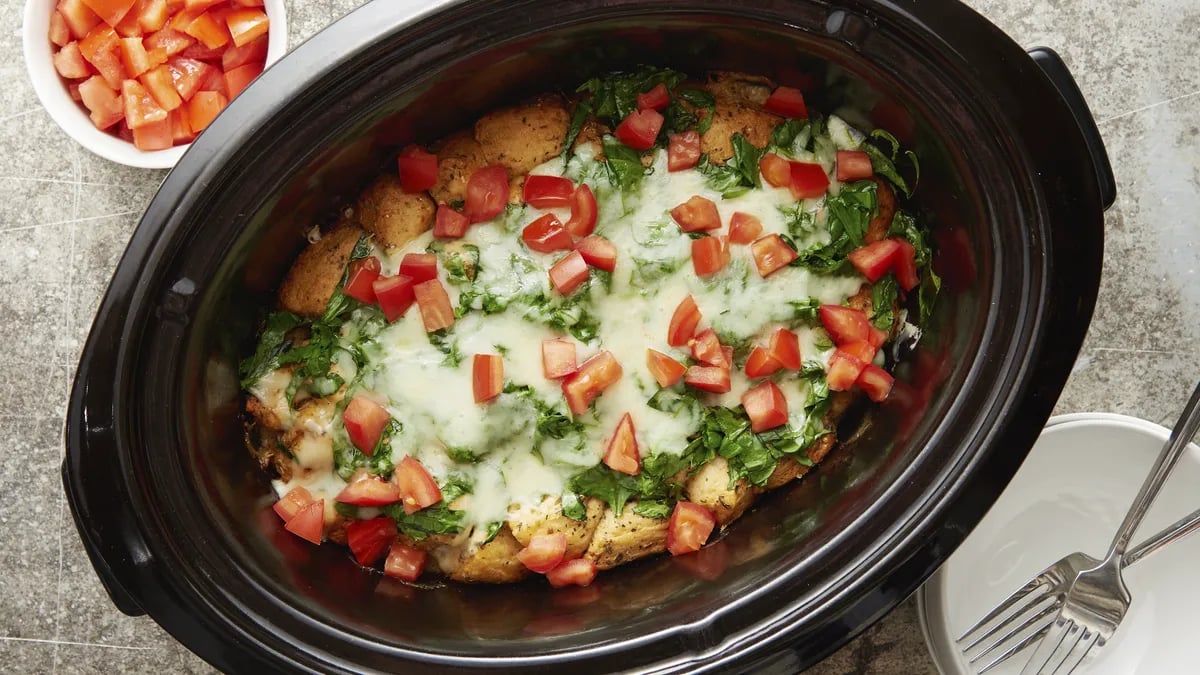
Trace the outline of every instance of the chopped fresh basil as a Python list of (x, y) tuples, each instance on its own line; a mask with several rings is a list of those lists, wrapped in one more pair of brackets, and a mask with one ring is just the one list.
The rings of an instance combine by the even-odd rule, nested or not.
[(797, 239), (805, 237), (813, 233), (816, 227), (814, 214), (804, 208), (803, 203), (798, 203), (792, 206), (780, 206), (779, 211), (783, 215), (790, 236)]
[(569, 489), (575, 493), (600, 499), (610, 506), (616, 515), (620, 517), (626, 503), (637, 495), (637, 482), (635, 477), (614, 471), (602, 462), (574, 476), (568, 482)]
[(570, 123), (563, 142), (563, 149), (561, 157), (565, 163), (569, 158), (573, 151), (573, 147), (589, 117), (592, 115), (593, 111), (592, 105), (586, 101), (580, 101), (575, 106), (572, 112)]
[(899, 236), (904, 238), (914, 247), (914, 262), (921, 271), (921, 281), (918, 296), (920, 323), (925, 325), (932, 313), (941, 285), (941, 280), (932, 267), (933, 253), (930, 243), (931, 238), (927, 229), (906, 213), (897, 210), (888, 233), (890, 237)]
[[(810, 121), (806, 119), (789, 119), (782, 122), (772, 131), (769, 148), (790, 156), (794, 157), (796, 150), (803, 149), (811, 135)], [(798, 139), (801, 147), (796, 147)]]
[[(700, 134), (704, 134), (711, 126), (715, 111), (715, 100), (709, 92), (697, 89), (685, 88), (677, 91), (664, 113), (664, 128), (667, 133), (678, 133), (694, 129)], [(684, 106), (683, 102), (687, 103), (691, 108)]]
[(819, 309), (822, 303), (817, 298), (809, 297), (803, 300), (795, 300), (788, 303), (791, 307), (793, 311), (792, 317), (794, 321), (798, 321), (808, 325), (819, 325), (820, 321), (819, 316)]
[(577, 88), (577, 92), (590, 94), (590, 104), (597, 119), (614, 128), (631, 113), (638, 110), (637, 94), (648, 92), (661, 82), (669, 90), (673, 90), (687, 77), (682, 73), (670, 69), (642, 66), (633, 72), (614, 72), (603, 76), (591, 78)]
[(896, 320), (895, 307), (899, 292), (898, 285), (893, 275), (889, 273), (875, 282), (872, 287), (872, 305), (873, 309), (871, 320), (875, 327), (886, 332), (890, 332)]
[(759, 165), (763, 152), (739, 133), (733, 135), (731, 139), (733, 155), (724, 165), (716, 165), (711, 163), (705, 155), (696, 167), (705, 177), (709, 186), (722, 194), (725, 199), (735, 198), (757, 187), (761, 187), (761, 178)]
[(335, 501), (334, 506), (335, 512), (344, 517), (352, 519), (357, 519), (359, 507), (355, 505)]
[(634, 512), (639, 515), (644, 517), (658, 519), (666, 519), (671, 515), (672, 507), (668, 502), (655, 500), (644, 500), (638, 502), (634, 508)]
[(289, 350), (290, 344), (287, 340), (287, 334), (303, 324), (304, 320), (298, 316), (289, 312), (274, 312), (267, 316), (255, 353), (239, 363), (242, 387), (247, 389), (267, 374), (279, 368), (282, 364), (280, 357)]
[(653, 409), (677, 416), (682, 412), (694, 414), (700, 409), (701, 405), (693, 392), (689, 390), (683, 390), (678, 387), (661, 388), (647, 401), (647, 405)]
[(486, 535), (483, 542), (485, 544), (492, 541), (498, 534), (502, 528), (504, 523), (501, 521), (496, 521), (488, 524), (486, 530)]
[(361, 468), (365, 468), (371, 474), (380, 476), (386, 479), (391, 477), (394, 467), (390, 452), (376, 452), (368, 456), (346, 440), (335, 438), (333, 445), (334, 465), (336, 473), (344, 480), (348, 480)]
[(449, 328), (427, 333), (427, 337), (432, 345), (445, 355), (443, 362), (448, 367), (455, 368), (459, 366), (464, 358)]
[(384, 513), (395, 520), (399, 531), (417, 541), (421, 541), (433, 535), (444, 534), (456, 534), (463, 529), (463, 513), (449, 508), (449, 504), (471, 490), (471, 484), (463, 478), (453, 476), (441, 488), (442, 500), (436, 504), (410, 514), (406, 513), (401, 502), (381, 507)]
[(446, 448), (446, 454), (453, 461), (457, 463), (468, 464), (475, 464), (482, 460), (482, 456), (469, 448), (460, 446), (450, 446)]
[(837, 236), (835, 230), (840, 227), (842, 232), (846, 233), (854, 247), (863, 245), (871, 220), (877, 212), (877, 193), (878, 185), (873, 181), (866, 180), (844, 185), (837, 195), (827, 199), (826, 203), (829, 213), (831, 233)]
[(587, 511), (586, 506), (575, 492), (565, 492), (561, 498), (561, 508), (563, 515), (574, 520), (581, 522), (586, 519)]
[(605, 135), (602, 142), (605, 155), (605, 159), (609, 180), (615, 187), (621, 190), (634, 190), (639, 187), (646, 172), (638, 152), (626, 146), (611, 135)]
[[(901, 144), (893, 135), (882, 129), (875, 129), (870, 136), (870, 142), (863, 144), (862, 149), (870, 156), (874, 173), (884, 177), (907, 197), (911, 197), (916, 184), (919, 180), (920, 168), (917, 156), (910, 150), (903, 151), (903, 156), (908, 160), (912, 167), (914, 175), (914, 184), (912, 189), (897, 168), (896, 163), (901, 155)], [(884, 144), (888, 144), (888, 150), (882, 149)]]

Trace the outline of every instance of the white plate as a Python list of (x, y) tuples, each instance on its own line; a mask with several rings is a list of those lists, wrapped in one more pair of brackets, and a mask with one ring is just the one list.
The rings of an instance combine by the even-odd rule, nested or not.
[[(1105, 413), (1085, 413), (1053, 417), (1013, 480), (975, 530), (917, 593), (923, 632), (941, 673), (972, 673), (953, 640), (1019, 586), (1053, 562), (1076, 550), (1101, 558), (1169, 432), (1166, 428), (1140, 419)], [(1078, 671), (1098, 675), (1200, 673), (1200, 536), (1194, 536), (1164, 548), (1125, 571), (1124, 578), (1133, 598), (1129, 612), (1109, 644)], [(1134, 545), (1200, 506), (1200, 446), (1190, 445), (1133, 539)], [(988, 675), (1019, 673), (1032, 649), (990, 670)]]

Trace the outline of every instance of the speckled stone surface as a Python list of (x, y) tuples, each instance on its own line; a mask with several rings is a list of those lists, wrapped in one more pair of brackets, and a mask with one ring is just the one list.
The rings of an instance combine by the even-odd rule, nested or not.
[[(69, 382), (94, 311), (124, 245), (164, 173), (116, 166), (81, 149), (58, 129), (41, 108), (24, 71), (20, 45), (21, 1), (3, 0), (0, 9), (0, 75), (0, 331), (0, 437), (6, 441), (0, 456), (0, 671), (38, 673), (212, 672), (210, 668), (146, 618), (128, 618), (115, 610), (96, 579), (70, 520), (59, 480), (62, 423)], [(1200, 247), (1200, 63), (1197, 59), (1200, 7), (1194, 0), (1148, 0), (1116, 6), (1099, 0), (973, 0), (969, 2), (1026, 47), (1053, 46), (1071, 67), (1098, 120), (1116, 172), (1120, 197), (1108, 214), (1104, 277), (1095, 319), (1058, 411), (1113, 410), (1168, 424), (1177, 416), (1200, 369), (1195, 365), (1200, 354)], [(810, 671), (819, 674), (936, 672), (922, 639), (911, 599), (859, 638)], [(292, 46), (361, 3), (357, 0), (287, 0)]]

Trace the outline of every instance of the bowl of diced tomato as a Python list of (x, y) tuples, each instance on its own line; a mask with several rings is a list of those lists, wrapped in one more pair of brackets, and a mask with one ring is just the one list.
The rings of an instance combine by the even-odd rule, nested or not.
[(223, 108), (287, 50), (284, 0), (28, 0), (25, 7), (23, 34), (25, 60), (34, 89), (50, 116), (66, 133), (90, 151), (112, 161), (136, 167), (169, 168), (176, 163), (192, 140), (210, 124)]

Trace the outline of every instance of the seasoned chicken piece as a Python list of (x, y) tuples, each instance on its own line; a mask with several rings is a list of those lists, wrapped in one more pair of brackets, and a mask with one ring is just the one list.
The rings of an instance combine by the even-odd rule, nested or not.
[[(763, 488), (767, 491), (773, 490), (804, 475), (811, 468), (796, 461), (794, 458), (785, 456), (779, 460), (775, 469)], [(814, 445), (814, 446), (822, 440), (820, 438)]]
[(761, 107), (777, 85), (767, 77), (727, 71), (714, 71), (710, 75), (705, 87), (714, 97), (718, 101), (725, 101), (744, 105), (749, 104)]
[(834, 434), (830, 433), (817, 439), (808, 449), (806, 455), (815, 463), (820, 463), (828, 454), (836, 444), (836, 438)]
[(464, 554), (460, 560), (457, 568), (449, 573), (451, 579), (462, 582), (475, 583), (513, 583), (521, 580), (530, 573), (515, 556), (523, 547), (514, 537), (509, 527), (505, 524), (492, 541)]
[(466, 184), (471, 174), (477, 169), (487, 165), (482, 148), (469, 131), (463, 131), (451, 135), (435, 146), (434, 150), (438, 156), (438, 180), (429, 192), (437, 203), (453, 204), (464, 200), (466, 195)]
[(280, 309), (309, 317), (320, 316), (324, 311), (346, 268), (352, 251), (363, 233), (359, 228), (344, 227), (332, 230), (310, 245), (297, 257), (280, 288), (278, 296)]
[(665, 551), (669, 520), (643, 517), (633, 512), (637, 502), (626, 503), (620, 517), (610, 508), (606, 508), (584, 557), (593, 561), (600, 570), (609, 569), (628, 562)]
[(564, 533), (567, 538), (567, 547), (565, 557), (569, 559), (582, 556), (593, 539), (593, 535), (604, 513), (604, 504), (599, 500), (591, 498), (585, 499), (586, 515), (584, 521), (577, 521), (562, 514), (561, 499), (556, 496), (550, 496), (538, 504), (518, 507), (510, 507), (508, 523), (516, 540), (523, 546), (527, 546), (532, 538), (538, 535)]
[(846, 302), (847, 306), (853, 309), (862, 310), (870, 319), (873, 309), (872, 289), (870, 283), (864, 283), (856, 293), (848, 298)]
[(605, 161), (606, 156), (603, 150), (602, 140), (604, 135), (612, 132), (607, 126), (590, 117), (583, 125), (573, 145), (572, 149), (576, 151), (583, 146), (589, 146), (596, 161)]
[(374, 235), (375, 241), (387, 248), (401, 248), (433, 226), (437, 207), (426, 193), (405, 193), (402, 189), (398, 176), (392, 173), (384, 173), (361, 194), (357, 207), (358, 218), (364, 230)]
[(876, 176), (873, 180), (877, 183), (877, 215), (868, 223), (868, 231), (864, 238), (867, 243), (879, 241), (885, 238), (894, 218), (895, 210), (895, 196), (891, 186)]
[(542, 97), (530, 103), (503, 109), (485, 115), (475, 123), (474, 135), (482, 150), (485, 164), (500, 164), (506, 167), (511, 175), (522, 176), (540, 164), (560, 154), (564, 138), (570, 123), (570, 115), (559, 97)]
[(296, 412), (291, 429), (283, 434), (282, 441), (288, 448), (294, 460), (293, 475), (303, 479), (311, 475), (331, 472), (334, 468), (333, 441), (330, 429), (336, 413), (336, 399), (330, 398), (308, 399)]
[(705, 507), (713, 512), (719, 525), (724, 525), (736, 519), (753, 503), (755, 492), (745, 479), (737, 479), (730, 488), (730, 478), (728, 462), (725, 458), (718, 456), (703, 466), (689, 478), (685, 488), (689, 501)]
[(731, 137), (739, 132), (756, 147), (763, 147), (769, 142), (772, 131), (781, 121), (780, 117), (762, 109), (761, 106), (774, 86), (769, 79), (734, 73), (715, 73), (703, 87), (714, 96), (715, 106), (711, 127), (701, 136), (701, 151), (708, 154), (710, 162), (721, 165), (733, 155)]
[(287, 395), (287, 391), (295, 366), (287, 366), (268, 373), (250, 387), (251, 395), (247, 396), (246, 411), (264, 427), (274, 430), (286, 430), (292, 423), (292, 414)]

